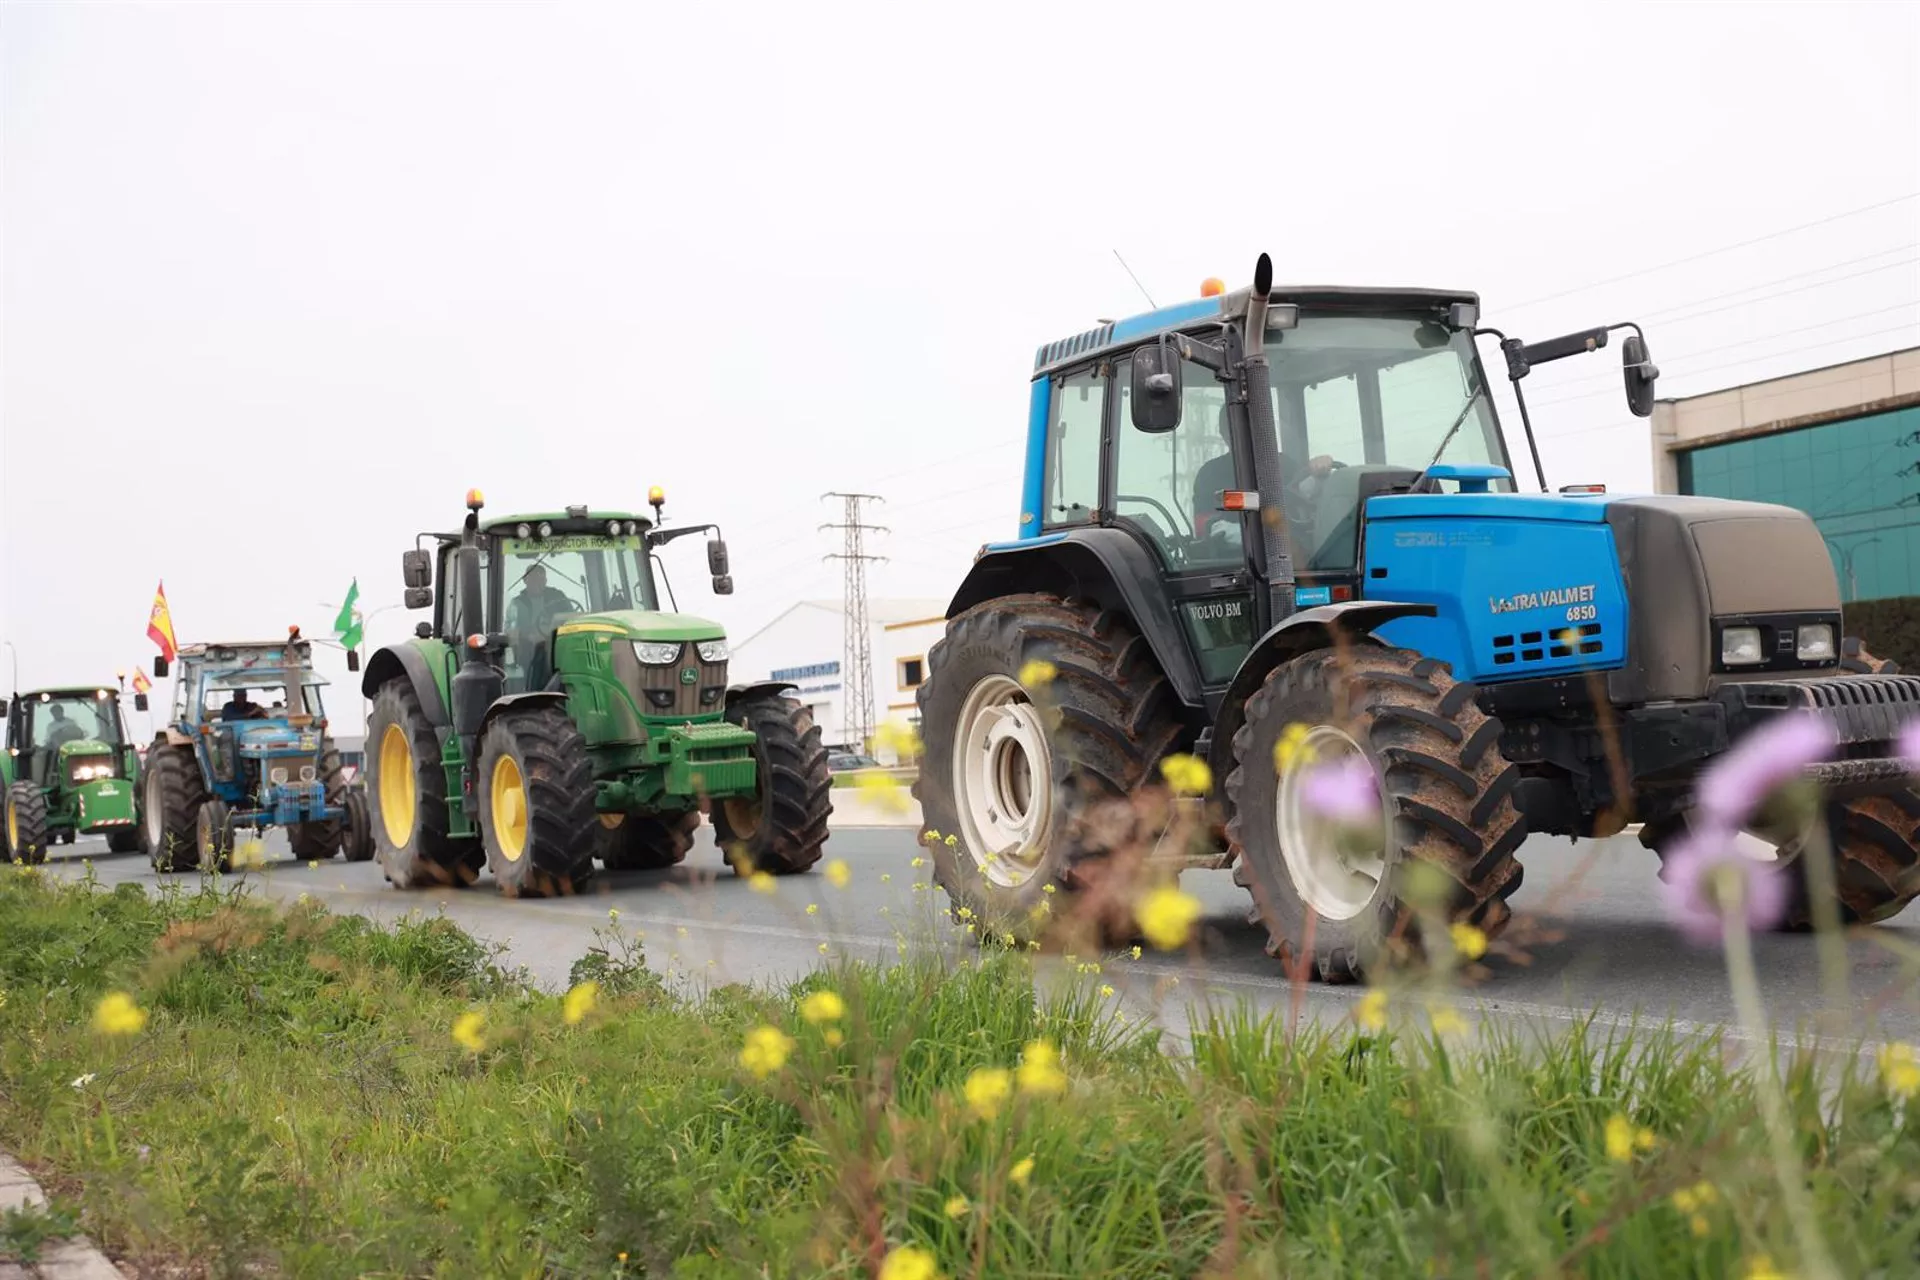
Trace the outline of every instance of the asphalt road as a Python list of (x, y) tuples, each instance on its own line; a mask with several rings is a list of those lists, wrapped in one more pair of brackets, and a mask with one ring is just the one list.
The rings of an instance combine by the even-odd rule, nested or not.
[[(837, 830), (827, 848), (854, 872), (847, 888), (835, 889), (820, 872), (781, 880), (773, 895), (758, 894), (727, 870), (706, 829), (686, 863), (672, 871), (601, 874), (591, 892), (575, 898), (513, 901), (496, 895), (487, 876), (470, 889), (404, 893), (388, 887), (376, 863), (294, 862), (278, 836), (268, 839), (269, 864), (246, 877), (256, 890), (288, 900), (308, 893), (334, 910), (390, 920), (412, 911), (443, 912), (475, 935), (507, 948), (507, 960), (550, 988), (565, 985), (570, 967), (610, 927), (641, 936), (650, 966), (693, 985), (786, 979), (801, 975), (828, 954), (890, 960), (901, 942), (964, 956), (972, 947), (936, 917), (946, 899), (911, 862), (918, 852), (910, 829), (868, 827)], [(1750, 1039), (1737, 1025), (1720, 954), (1688, 945), (1665, 922), (1652, 855), (1630, 837), (1598, 843), (1534, 839), (1521, 853), (1527, 872), (1509, 939), (1531, 930), (1524, 957), (1490, 955), (1490, 973), (1462, 1004), (1469, 1016), (1553, 1028), (1594, 1017), (1603, 1027), (1671, 1020), (1685, 1034), (1725, 1028), (1731, 1040)], [(1293, 986), (1261, 949), (1262, 934), (1244, 921), (1249, 900), (1225, 872), (1189, 872), (1181, 883), (1207, 906), (1206, 928), (1194, 955), (1101, 956), (1099, 977), (1126, 1012), (1155, 1019), (1179, 1040), (1196, 1005), (1210, 997), (1243, 998), (1259, 1008), (1285, 1011), (1298, 999), (1300, 1016), (1315, 1020), (1347, 1017), (1363, 992), (1351, 987)], [(1771, 935), (1755, 940), (1768, 1014), (1783, 1035), (1827, 1035), (1826, 1048), (1843, 1047), (1855, 1038), (1920, 1040), (1920, 907), (1847, 943), (1846, 995), (1836, 1016), (1825, 996), (1814, 939)], [(159, 883), (143, 856), (106, 854), (103, 843), (84, 841), (54, 849), (48, 869), (67, 877), (95, 874), (103, 883)]]

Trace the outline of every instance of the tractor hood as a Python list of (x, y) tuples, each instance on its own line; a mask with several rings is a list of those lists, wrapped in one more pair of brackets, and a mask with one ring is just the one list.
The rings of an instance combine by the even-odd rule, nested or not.
[(610, 632), (633, 640), (672, 641), (708, 641), (724, 639), (725, 631), (721, 624), (698, 616), (676, 613), (639, 610), (618, 610), (567, 617), (555, 630), (562, 635), (594, 632)]
[[(1806, 513), (1786, 506), (1676, 495), (1462, 494), (1379, 495), (1366, 502), (1364, 594), (1369, 598), (1433, 604), (1436, 617), (1399, 619), (1382, 628), (1382, 637), (1452, 661), (1458, 677), (1484, 683), (1606, 672), (1612, 700), (1620, 704), (1703, 697), (1718, 683), (1743, 679), (1829, 674), (1837, 667), (1841, 622), (1837, 577), (1819, 530)], [(1724, 660), (1724, 633), (1731, 628), (1760, 630), (1763, 642), (1753, 660), (1736, 665)], [(1824, 625), (1832, 628), (1830, 653), (1804, 640)]]
[(82, 739), (63, 743), (57, 750), (58, 759), (63, 762), (73, 756), (113, 755), (116, 749), (110, 744), (96, 739)]

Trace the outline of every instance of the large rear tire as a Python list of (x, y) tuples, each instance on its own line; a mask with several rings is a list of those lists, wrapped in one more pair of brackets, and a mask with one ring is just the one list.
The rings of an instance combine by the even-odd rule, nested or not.
[(47, 816), (45, 796), (42, 789), (28, 780), (13, 783), (5, 795), (5, 834), (8, 860), (25, 865), (38, 865), (45, 862), (47, 854)]
[(160, 738), (148, 750), (144, 782), (143, 817), (148, 855), (156, 873), (196, 869), (200, 864), (197, 823), (198, 813), (208, 796), (193, 747), (173, 745)]
[(342, 758), (329, 737), (322, 737), (319, 759), (319, 775), (324, 784), (325, 801), (327, 806), (342, 809), (343, 817), (300, 823), (291, 827), (288, 832), (289, 844), (296, 857), (305, 860), (329, 860), (341, 849), (347, 826), (345, 811), (347, 787)]
[(760, 871), (776, 875), (802, 874), (822, 857), (832, 806), (828, 753), (808, 708), (788, 698), (771, 697), (742, 700), (729, 709), (726, 718), (755, 733), (757, 796), (724, 799), (713, 803), (711, 816), (717, 843), (739, 875)]
[[(1092, 889), (1112, 855), (1136, 842), (1142, 821), (1131, 799), (1180, 738), (1183, 729), (1171, 687), (1146, 643), (1121, 614), (1084, 602), (1036, 592), (987, 601), (956, 617), (928, 655), (928, 677), (917, 692), (925, 748), (915, 788), (925, 827), (939, 834), (930, 844), (935, 879), (955, 906), (981, 919), (982, 935), (1032, 940), (1075, 916), (1067, 908), (1076, 891)], [(1125, 904), (1115, 901), (1102, 907), (1095, 931), (1104, 936), (1124, 929)]]
[(375, 852), (389, 881), (398, 889), (471, 884), (485, 860), (478, 840), (450, 836), (446, 773), (442, 765), (439, 740), (410, 685), (403, 679), (394, 679), (379, 687), (370, 710), (366, 743), (367, 792)]
[(511, 897), (547, 897), (577, 893), (592, 880), (599, 822), (594, 809), (595, 788), (584, 738), (564, 709), (549, 705), (502, 713), (492, 720), (482, 735), (475, 793), (487, 862), (503, 895)]
[(599, 856), (603, 866), (610, 871), (665, 869), (680, 864), (691, 849), (701, 816), (697, 811), (676, 815), (651, 815), (629, 814), (615, 826), (607, 827), (602, 822), (599, 837)]
[[(1438, 870), (1439, 900), (1429, 906), (1450, 923), (1468, 922), (1493, 937), (1510, 919), (1507, 897), (1521, 884), (1522, 870), (1515, 856), (1527, 829), (1511, 798), (1521, 775), (1499, 750), (1500, 724), (1477, 708), (1472, 685), (1453, 682), (1444, 664), (1413, 652), (1368, 644), (1343, 653), (1320, 650), (1278, 666), (1247, 704), (1247, 721), (1233, 739), (1235, 765), (1226, 784), (1233, 815), (1227, 830), (1238, 883), (1249, 889), (1268, 936), (1267, 952), (1331, 983), (1359, 980), (1398, 940), (1418, 944), (1415, 910), (1404, 898), (1411, 864), (1423, 863)], [(1361, 756), (1371, 767), (1382, 804), (1377, 839), (1363, 851), (1342, 851), (1333, 824), (1312, 814), (1305, 769), (1341, 753)], [(1293, 751), (1278, 751), (1294, 725)]]

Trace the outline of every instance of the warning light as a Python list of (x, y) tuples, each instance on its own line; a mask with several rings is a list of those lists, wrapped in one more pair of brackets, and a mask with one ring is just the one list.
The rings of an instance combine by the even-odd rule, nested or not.
[(1221, 509), (1228, 511), (1250, 511), (1259, 509), (1259, 495), (1257, 491), (1241, 491), (1227, 490), (1222, 493)]
[(482, 491), (478, 488), (472, 488), (467, 491), (466, 502), (468, 509), (478, 511), (484, 504), (484, 497)]
[(298, 624), (293, 624), (288, 627), (288, 635), (290, 641), (296, 641), (300, 639), (300, 629)]
[(471, 634), (466, 639), (466, 643), (469, 648), (477, 651), (483, 649), (486, 643), (486, 637), (482, 634)]
[(1200, 292), (1202, 297), (1214, 297), (1222, 294), (1227, 290), (1224, 281), (1216, 277), (1209, 277), (1202, 282)]
[(1606, 487), (1604, 483), (1598, 484), (1578, 484), (1562, 486), (1560, 490), (1561, 494), (1606, 494)]
[(664, 490), (659, 486), (651, 486), (648, 492), (648, 503), (656, 508), (664, 505)]

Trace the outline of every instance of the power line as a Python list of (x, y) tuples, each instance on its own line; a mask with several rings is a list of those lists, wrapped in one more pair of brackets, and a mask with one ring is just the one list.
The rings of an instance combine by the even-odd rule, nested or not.
[(843, 502), (844, 520), (819, 526), (821, 530), (837, 529), (843, 533), (843, 551), (822, 557), (825, 561), (842, 560), (844, 570), (843, 686), (846, 710), (841, 724), (845, 744), (866, 750), (874, 727), (874, 700), (872, 675), (871, 634), (867, 594), (866, 570), (868, 563), (886, 559), (865, 551), (864, 535), (870, 532), (887, 532), (886, 527), (864, 523), (861, 508), (862, 502), (885, 502), (876, 494), (837, 492), (822, 494), (822, 500), (837, 498)]
[(1674, 260), (1599, 280), (1505, 306), (1504, 311), (1512, 311), (1684, 265), (1729, 252), (1778, 239), (1791, 234), (1832, 223), (1920, 198), (1920, 191), (1840, 212), (1742, 241), (1717, 247)]
[[(1642, 323), (1683, 311), (1700, 304), (1724, 300), (1844, 267), (1851, 266), (1895, 253), (1920, 248), (1920, 241), (1913, 241), (1871, 253), (1798, 272), (1738, 289), (1685, 301), (1672, 306), (1636, 315)], [(1874, 270), (1885, 270), (1905, 263), (1892, 263)], [(1850, 276), (1838, 279), (1855, 278)]]

